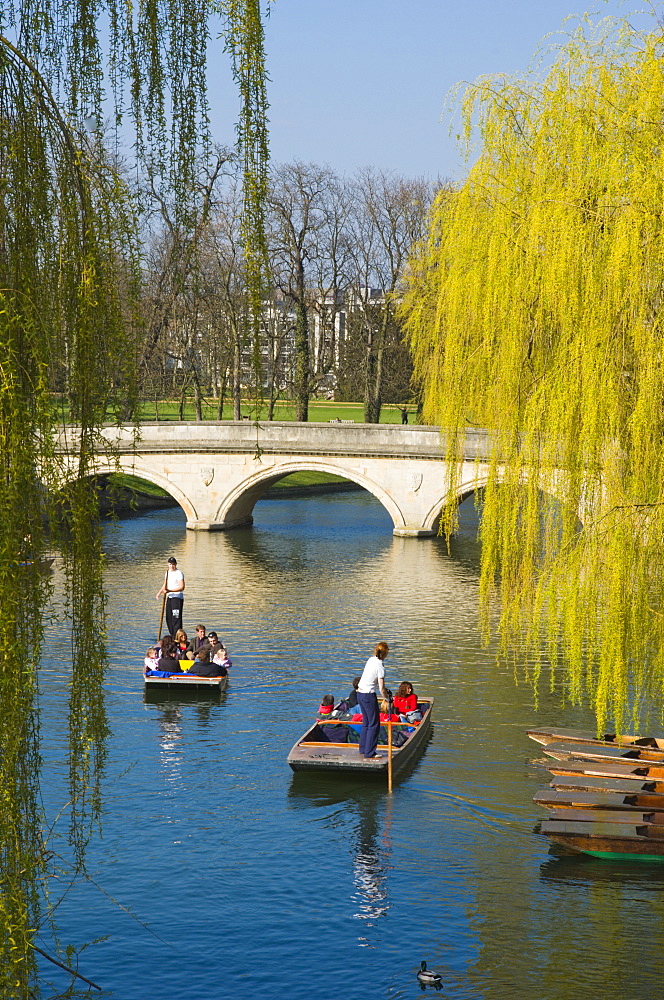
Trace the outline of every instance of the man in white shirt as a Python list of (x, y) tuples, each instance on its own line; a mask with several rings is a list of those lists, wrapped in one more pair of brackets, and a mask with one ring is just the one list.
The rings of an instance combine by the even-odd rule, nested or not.
[(177, 561), (174, 557), (170, 557), (167, 562), (168, 567), (163, 584), (156, 596), (157, 600), (166, 594), (165, 610), (168, 633), (174, 637), (177, 631), (182, 628), (182, 617), (185, 582), (183, 573), (177, 569)]
[(382, 698), (387, 699), (387, 693), (384, 681), (384, 668), (383, 663), (389, 651), (389, 645), (382, 640), (375, 647), (374, 655), (367, 660), (357, 688), (358, 705), (362, 713), (362, 727), (360, 733), (359, 750), (367, 760), (384, 755), (376, 753), (380, 726), (380, 717), (376, 691), (378, 689)]

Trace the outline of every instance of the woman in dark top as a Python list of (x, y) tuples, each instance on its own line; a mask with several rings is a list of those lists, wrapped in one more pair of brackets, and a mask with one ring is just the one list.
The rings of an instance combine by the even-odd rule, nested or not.
[(171, 637), (162, 639), (161, 645), (161, 654), (156, 668), (160, 671), (170, 673), (182, 673), (179, 662), (177, 658), (177, 645)]

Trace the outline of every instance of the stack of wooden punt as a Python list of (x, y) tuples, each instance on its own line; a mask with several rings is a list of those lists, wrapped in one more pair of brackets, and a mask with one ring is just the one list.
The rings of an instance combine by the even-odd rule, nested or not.
[(541, 823), (541, 832), (554, 842), (576, 851), (604, 858), (633, 858), (649, 861), (664, 861), (664, 738), (623, 736), (608, 733), (600, 740), (590, 733), (559, 729), (530, 729), (528, 735), (543, 746), (545, 754), (553, 760), (546, 765), (553, 778), (549, 787), (538, 791), (533, 801), (549, 810), (548, 818)]

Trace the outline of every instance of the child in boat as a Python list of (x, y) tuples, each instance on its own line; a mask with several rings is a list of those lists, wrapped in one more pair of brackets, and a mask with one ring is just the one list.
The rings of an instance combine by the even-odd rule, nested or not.
[(144, 660), (144, 672), (158, 669), (157, 665), (158, 663), (158, 655), (156, 647), (151, 647), (147, 649)]
[(227, 670), (232, 667), (232, 662), (225, 647), (221, 644), (219, 644), (219, 649), (214, 654), (212, 661), (215, 665), (223, 666)]
[(323, 696), (317, 715), (318, 719), (330, 719), (334, 710), (334, 695), (328, 694)]
[(348, 726), (341, 724), (331, 723), (331, 720), (336, 718), (339, 713), (334, 709), (334, 696), (331, 694), (326, 694), (322, 699), (317, 716), (317, 718), (321, 723), (328, 722), (328, 724), (319, 727), (323, 735), (329, 742), (336, 743), (344, 743), (348, 742)]
[(413, 686), (409, 681), (405, 681), (400, 684), (394, 700), (394, 709), (400, 716), (402, 721), (414, 722), (422, 720), (422, 715), (418, 708), (417, 697), (414, 692)]

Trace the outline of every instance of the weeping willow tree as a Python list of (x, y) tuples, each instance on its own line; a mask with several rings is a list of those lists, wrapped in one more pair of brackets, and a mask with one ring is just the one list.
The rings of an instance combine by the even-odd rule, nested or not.
[(434, 205), (428, 238), (412, 262), (407, 303), (409, 336), (424, 392), (424, 418), (446, 428), (447, 453), (457, 471), (442, 526), (454, 530), (454, 504), (467, 427), (486, 427), (490, 448), (477, 480), (485, 484), (482, 522), (481, 605), (486, 636), (495, 626), (502, 650), (513, 653), (536, 685), (544, 662), (551, 663), (551, 686), (560, 680), (567, 699), (593, 703), (599, 730), (612, 720), (619, 729), (643, 721), (651, 706), (664, 706), (664, 32), (659, 25), (644, 35), (623, 22), (585, 22), (558, 50), (547, 74), (539, 80), (483, 79), (465, 91), (462, 106), (467, 142), (480, 138), (481, 153), (463, 186)]
[[(138, 346), (137, 304), (140, 273), (137, 208), (100, 141), (86, 138), (82, 120), (100, 122), (108, 79), (117, 127), (133, 122), (137, 155), (173, 194), (183, 220), (193, 207), (197, 161), (208, 149), (205, 65), (211, 17), (222, 16), (241, 94), (243, 117), (239, 135), (245, 172), (245, 254), (255, 262), (262, 250), (262, 202), (267, 155), (263, 41), (260, 4), (255, 0), (187, 0), (179, 4), (149, 0), (137, 7), (115, 0), (0, 0), (0, 983), (0, 997), (28, 999), (39, 996), (38, 952), (43, 953), (52, 910), (49, 891), (52, 851), (40, 802), (39, 666), (49, 585), (36, 568), (56, 533), (62, 549), (72, 650), (68, 708), (69, 742), (68, 864), (73, 877), (84, 870), (86, 842), (99, 819), (107, 727), (103, 694), (105, 654), (98, 641), (105, 628), (101, 544), (91, 479), (96, 455), (106, 445), (100, 431), (109, 414), (131, 411)], [(61, 453), (63, 418), (78, 428), (67, 436), (69, 453)], [(109, 26), (103, 53), (97, 27), (104, 16)], [(73, 470), (64, 519), (61, 487)], [(79, 995), (72, 980), (66, 996)]]

